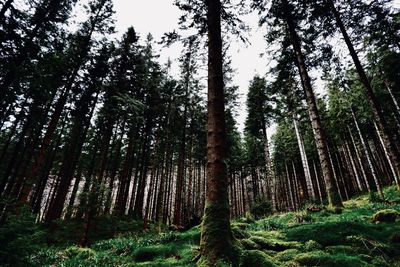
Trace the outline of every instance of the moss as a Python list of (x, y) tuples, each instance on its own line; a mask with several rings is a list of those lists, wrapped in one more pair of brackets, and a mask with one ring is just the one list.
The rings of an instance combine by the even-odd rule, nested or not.
[(231, 223), (232, 228), (233, 227), (237, 227), (242, 230), (246, 230), (248, 229), (250, 225), (249, 223), (239, 222), (235, 222)]
[(258, 236), (253, 236), (248, 240), (250, 240), (254, 242), (259, 245), (262, 249), (266, 249), (276, 251), (283, 251), (287, 249), (300, 247), (300, 244), (297, 242), (289, 242), (273, 239), (269, 239)]
[(250, 236), (250, 235), (246, 230), (242, 229), (239, 226), (235, 225), (231, 225), (233, 226), (231, 227), (233, 236), (237, 239), (242, 239), (251, 237)]
[(281, 262), (288, 262), (294, 259), (297, 255), (301, 253), (301, 251), (297, 249), (290, 249), (280, 252), (278, 252), (274, 257), (275, 260)]
[(325, 252), (319, 250), (316, 251), (304, 253), (297, 255), (294, 259), (295, 262), (301, 265), (310, 266), (318, 266), (345, 267), (345, 266), (352, 267), (365, 266), (368, 264), (362, 261), (358, 258), (353, 256), (349, 256), (345, 254), (341, 254), (331, 255)]
[(353, 255), (357, 254), (359, 255), (363, 253), (364, 251), (358, 248), (358, 247), (346, 245), (339, 245), (335, 246), (328, 246), (323, 250), (331, 254), (345, 253), (346, 254)]
[(309, 240), (314, 240), (324, 246), (331, 246), (345, 243), (348, 236), (359, 235), (363, 235), (371, 239), (376, 239), (380, 241), (385, 241), (396, 229), (393, 227), (386, 227), (383, 225), (377, 225), (366, 222), (348, 221), (340, 217), (328, 221), (310, 224), (298, 225), (284, 230), (287, 240), (294, 240), (302, 242), (305, 242)]
[(307, 251), (318, 250), (322, 248), (323, 246), (317, 242), (313, 240), (310, 240), (305, 243), (304, 248)]
[(251, 250), (256, 249), (260, 249), (260, 246), (256, 243), (253, 241), (249, 239), (243, 239), (239, 241), (241, 245), (242, 245), (244, 249)]
[(261, 251), (257, 250), (251, 250), (249, 251), (244, 251), (241, 257), (241, 261), (240, 266), (247, 267), (273, 267), (277, 265), (273, 262), (273, 261), (268, 255)]
[(227, 200), (226, 203), (218, 204), (206, 202), (205, 212), (201, 229), (201, 237), (200, 248), (202, 256), (201, 257), (199, 263), (206, 266), (215, 264), (216, 260), (224, 260), (228, 262), (236, 263), (238, 260), (237, 250), (234, 245), (234, 240), (230, 225), (229, 216), (230, 208)]
[(67, 257), (70, 258), (74, 258), (72, 257), (78, 258), (84, 260), (84, 259), (88, 259), (95, 256), (95, 251), (89, 248), (82, 248), (74, 246), (73, 246), (66, 249), (63, 254)]
[(392, 209), (385, 209), (377, 212), (371, 217), (372, 222), (395, 222), (396, 220), (400, 215), (396, 210)]

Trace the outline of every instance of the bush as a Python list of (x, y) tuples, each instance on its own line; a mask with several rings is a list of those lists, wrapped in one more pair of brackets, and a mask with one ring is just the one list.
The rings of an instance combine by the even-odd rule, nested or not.
[(250, 210), (251, 214), (255, 217), (253, 218), (259, 219), (263, 217), (265, 217), (272, 214), (272, 206), (269, 200), (268, 200), (264, 198), (257, 198), (253, 204), (251, 205)]

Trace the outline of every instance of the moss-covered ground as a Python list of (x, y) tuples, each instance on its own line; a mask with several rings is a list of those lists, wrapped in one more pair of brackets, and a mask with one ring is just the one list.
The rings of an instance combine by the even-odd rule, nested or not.
[[(364, 266), (400, 266), (400, 193), (393, 187), (385, 188), (386, 202), (381, 202), (375, 197), (364, 195), (352, 199), (344, 203), (345, 208), (341, 211), (331, 211), (322, 207), (304, 208), (304, 210), (276, 215), (258, 220), (243, 218), (233, 221), (232, 226), (237, 245), (241, 252), (241, 266), (347, 266), (351, 267)], [(56, 243), (51, 246), (44, 246), (28, 256), (29, 266), (192, 266), (196, 265), (194, 260), (198, 254), (199, 250), (200, 229), (198, 226), (184, 232), (178, 232), (174, 231), (158, 234), (151, 230), (146, 232), (134, 231), (120, 232), (111, 238), (96, 241), (88, 248), (79, 248), (75, 246)]]

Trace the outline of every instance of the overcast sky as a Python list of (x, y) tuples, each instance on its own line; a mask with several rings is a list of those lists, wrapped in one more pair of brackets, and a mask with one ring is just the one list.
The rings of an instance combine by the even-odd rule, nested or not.
[[(178, 19), (181, 14), (180, 10), (173, 4), (173, 0), (114, 0), (116, 27), (117, 31), (121, 34), (130, 26), (134, 26), (135, 30), (144, 38), (149, 32), (153, 35), (156, 41), (159, 41), (165, 32), (169, 32), (177, 28)], [(239, 86), (241, 97), (239, 101), (241, 104), (237, 120), (239, 124), (239, 129), (242, 130), (246, 114), (245, 107), (245, 95), (250, 81), (255, 74), (263, 75), (267, 72), (269, 59), (260, 57), (260, 54), (264, 53), (267, 46), (263, 37), (264, 31), (257, 26), (257, 14), (250, 14), (245, 19), (247, 25), (253, 29), (249, 34), (249, 39), (251, 46), (246, 47), (240, 42), (231, 45), (232, 67), (237, 70), (234, 80), (234, 84)], [(161, 63), (166, 63), (169, 57), (173, 63), (181, 53), (179, 45), (160, 51), (160, 59)], [(395, 0), (395, 6), (400, 7), (400, 0)], [(275, 130), (269, 129), (270, 135)]]

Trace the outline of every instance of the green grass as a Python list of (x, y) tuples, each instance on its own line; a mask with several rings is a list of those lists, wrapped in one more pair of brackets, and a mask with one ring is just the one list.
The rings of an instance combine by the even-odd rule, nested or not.
[[(262, 266), (345, 266), (353, 267), (362, 266), (400, 266), (400, 223), (399, 219), (393, 222), (382, 222), (373, 220), (374, 215), (381, 213), (387, 214), (388, 210), (392, 213), (400, 212), (400, 194), (393, 186), (385, 189), (386, 202), (381, 201), (376, 196), (364, 195), (352, 199), (344, 203), (345, 208), (340, 212), (323, 209), (317, 212), (309, 212), (305, 209), (301, 211), (275, 215), (255, 221), (248, 216), (232, 222), (233, 233), (241, 250), (240, 265), (253, 267)], [(128, 226), (126, 221), (112, 227), (122, 229), (122, 231), (114, 231), (114, 237), (108, 238), (105, 229), (88, 250), (69, 245), (66, 233), (58, 233), (58, 236), (63, 238), (64, 245), (57, 243), (46, 248), (43, 244), (41, 249), (30, 255), (29, 266), (82, 266), (86, 267), (97, 266), (195, 266), (194, 260), (199, 252), (200, 230), (198, 226), (184, 232), (167, 232), (159, 235), (153, 231), (142, 233), (135, 228), (140, 228), (140, 222), (135, 222), (133, 227)], [(69, 230), (71, 226), (64, 226), (59, 229)], [(220, 266), (228, 266), (222, 262)]]

